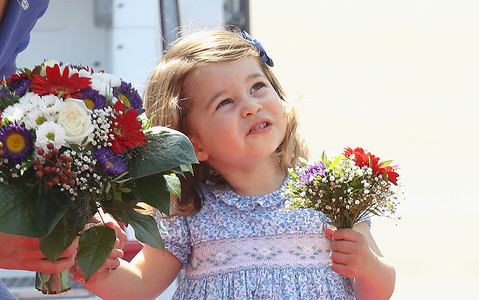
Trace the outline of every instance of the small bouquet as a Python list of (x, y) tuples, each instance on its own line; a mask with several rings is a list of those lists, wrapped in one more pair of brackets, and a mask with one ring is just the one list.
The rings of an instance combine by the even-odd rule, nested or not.
[[(145, 203), (169, 215), (170, 195), (180, 196), (179, 175), (192, 171), (191, 164), (197, 162), (194, 150), (188, 138), (180, 132), (161, 127), (150, 127), (150, 121), (140, 117), (144, 110), (141, 97), (131, 85), (114, 75), (103, 72), (95, 72), (88, 67), (68, 65), (47, 61), (31, 69), (23, 69), (0, 83), (0, 232), (40, 239), (40, 249), (49, 260), (55, 261), (73, 241), (80, 234), (77, 262), (87, 281), (101, 267), (112, 250), (116, 238), (113, 229), (106, 227), (93, 227), (83, 230), (92, 216), (101, 210), (111, 214), (127, 226), (132, 225), (138, 240), (158, 248), (163, 246), (154, 217), (143, 212), (141, 203)], [(37, 274), (37, 288), (45, 293), (58, 293), (69, 289), (70, 277), (67, 271), (60, 274)]]
[(286, 202), (286, 210), (301, 208), (311, 208), (321, 211), (332, 221), (328, 222), (337, 228), (352, 228), (354, 224), (364, 220), (371, 214), (376, 215), (390, 216), (395, 213), (398, 197), (394, 187), (398, 185), (397, 181), (398, 177), (397, 166), (390, 166), (391, 161), (381, 161), (378, 157), (359, 148), (345, 148), (344, 153), (329, 161), (324, 152), (321, 161), (310, 164), (303, 160), (299, 166), (289, 170), (291, 176), (284, 193), (292, 198)]

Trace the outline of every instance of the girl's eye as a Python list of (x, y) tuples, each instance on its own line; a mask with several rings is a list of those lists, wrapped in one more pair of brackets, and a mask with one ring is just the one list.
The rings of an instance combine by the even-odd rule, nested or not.
[(233, 100), (227, 99), (223, 100), (222, 100), (217, 107), (218, 108), (219, 108), (226, 105), (233, 102), (231, 101)]
[(250, 94), (251, 92), (251, 94), (265, 86), (266, 85), (261, 82), (257, 82), (259, 83), (255, 83), (252, 87), (251, 90)]

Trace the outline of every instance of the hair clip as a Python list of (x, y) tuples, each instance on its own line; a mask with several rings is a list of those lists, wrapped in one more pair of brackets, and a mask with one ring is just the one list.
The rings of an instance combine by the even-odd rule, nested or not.
[(260, 55), (260, 61), (267, 64), (268, 66), (273, 67), (274, 65), (273, 61), (267, 54), (261, 43), (251, 37), (245, 30), (241, 31), (239, 30), (235, 32), (242, 38), (252, 45), (254, 49), (258, 51)]

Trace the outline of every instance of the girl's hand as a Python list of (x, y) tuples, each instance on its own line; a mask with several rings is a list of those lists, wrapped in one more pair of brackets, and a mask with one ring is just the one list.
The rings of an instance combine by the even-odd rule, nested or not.
[(324, 231), (326, 236), (332, 240), (330, 247), (331, 248), (331, 252), (330, 256), (331, 260), (330, 266), (332, 270), (339, 274), (352, 278), (359, 278), (367, 275), (376, 257), (376, 256), (370, 248), (367, 240), (364, 235), (352, 229), (344, 229), (336, 230), (328, 228)]

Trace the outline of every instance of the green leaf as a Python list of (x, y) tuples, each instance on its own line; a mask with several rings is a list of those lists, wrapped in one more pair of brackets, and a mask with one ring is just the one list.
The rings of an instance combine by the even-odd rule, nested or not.
[(168, 190), (174, 194), (177, 198), (181, 198), (181, 184), (179, 179), (177, 176), (165, 175), (164, 175), (168, 188)]
[(128, 223), (134, 228), (135, 234), (136, 239), (153, 247), (158, 248), (164, 248), (164, 243), (159, 233), (156, 220), (150, 215), (143, 215), (133, 210), (128, 212), (127, 211), (128, 219)]
[(328, 168), (331, 170), (333, 170), (343, 157), (343, 155), (338, 155)]
[(169, 214), (170, 198), (170, 194), (164, 176), (160, 174), (156, 174), (144, 177), (135, 180), (135, 187), (132, 191), (138, 201), (146, 203), (158, 209), (164, 213)]
[(113, 249), (116, 239), (115, 233), (113, 229), (108, 227), (99, 226), (97, 227), (92, 227), (81, 234), (79, 241), (79, 247), (77, 255), (77, 262), (85, 278), (87, 282), (95, 272), (103, 265)]
[(181, 132), (164, 127), (152, 127), (148, 132), (148, 141), (145, 147), (136, 153), (134, 153), (132, 158), (129, 162), (129, 169), (132, 176), (135, 179), (167, 171), (173, 168), (193, 163), (198, 163), (193, 147), (189, 139)]
[(384, 161), (380, 163), (380, 166), (383, 167), (387, 166), (393, 161), (391, 160), (386, 160), (388, 161)]
[(301, 165), (301, 166), (305, 167), (308, 166), (308, 161), (302, 157), (299, 157), (298, 160)]
[[(70, 246), (79, 232), (75, 230), (64, 226), (58, 226), (48, 235), (40, 239), (40, 248), (42, 252), (49, 260), (53, 262), (58, 259), (63, 252)], [(62, 225), (61, 221), (58, 225)]]
[(62, 192), (51, 189), (43, 193), (38, 193), (34, 190), (28, 189), (23, 185), (12, 185), (0, 184), (0, 232), (11, 234), (21, 235), (33, 238), (40, 238), (48, 235), (64, 215), (67, 210), (72, 204), (71, 200), (66, 197)]

